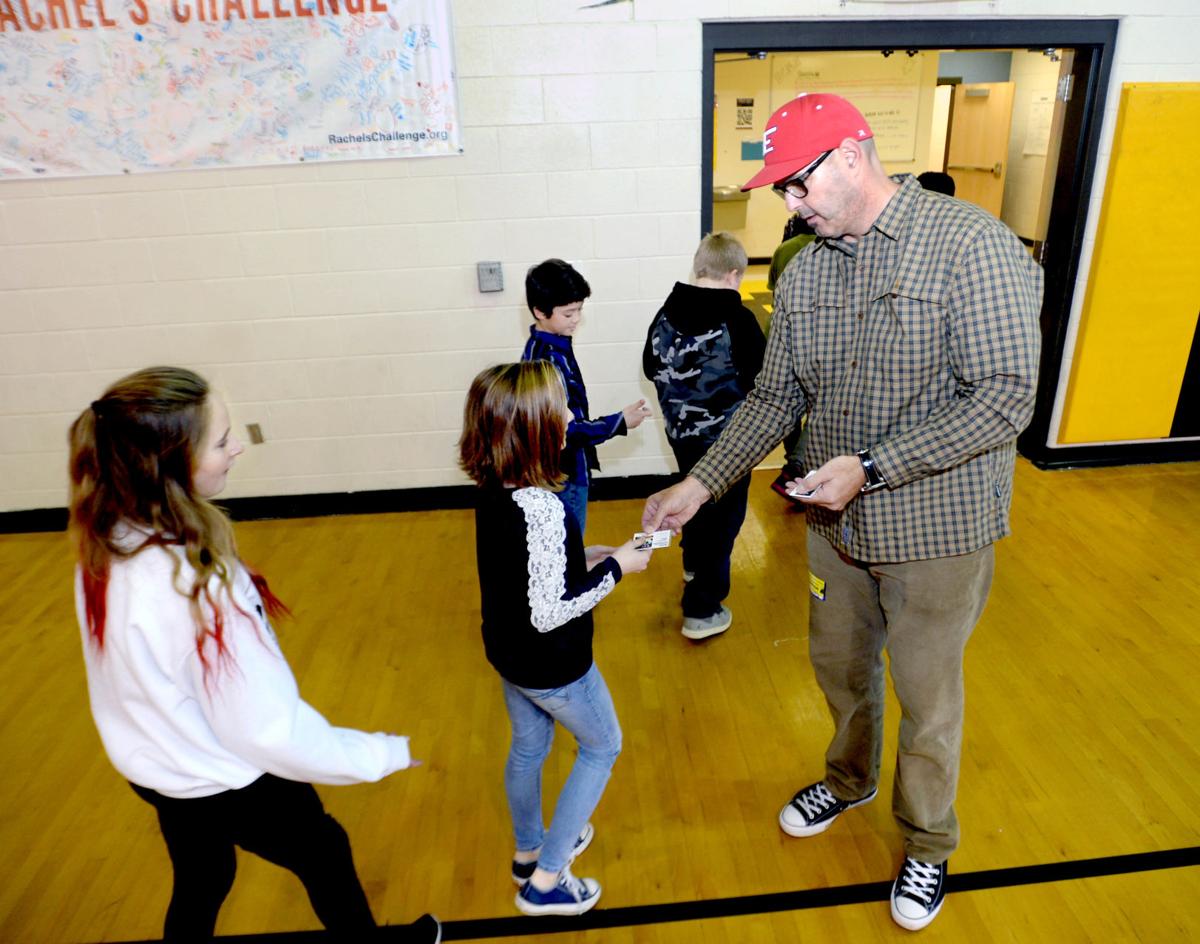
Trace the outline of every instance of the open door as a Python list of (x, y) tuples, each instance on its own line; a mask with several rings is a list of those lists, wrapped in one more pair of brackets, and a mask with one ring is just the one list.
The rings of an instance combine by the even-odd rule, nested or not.
[(1000, 218), (1004, 193), (1015, 84), (1011, 82), (959, 84), (955, 88), (949, 136), (947, 171), (955, 180), (957, 197), (975, 203)]
[(1045, 265), (1046, 237), (1061, 153), (1061, 148), (1067, 111), (1067, 102), (1074, 83), (1073, 72), (1075, 68), (1075, 51), (1071, 49), (1061, 49), (1056, 51), (1060, 58), (1058, 88), (1053, 107), (1046, 159), (1042, 182), (1038, 213), (1034, 236), (1034, 254), (1040, 264)]

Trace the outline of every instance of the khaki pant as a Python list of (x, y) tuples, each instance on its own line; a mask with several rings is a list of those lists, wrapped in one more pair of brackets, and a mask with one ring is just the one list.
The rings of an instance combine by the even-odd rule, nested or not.
[(962, 556), (892, 564), (867, 564), (848, 557), (835, 550), (825, 538), (809, 533), (807, 544), (814, 589), (810, 604), (810, 654), (816, 677), (826, 697), (836, 729), (826, 755), (825, 785), (838, 799), (853, 800), (865, 796), (879, 784), (885, 688), (882, 649), (887, 646), (893, 683), (902, 711), (892, 810), (905, 837), (905, 853), (924, 862), (941, 863), (956, 849), (959, 837), (954, 805), (959, 766), (963, 713), (963, 654), (966, 643), (986, 604), (995, 563), (992, 545)]

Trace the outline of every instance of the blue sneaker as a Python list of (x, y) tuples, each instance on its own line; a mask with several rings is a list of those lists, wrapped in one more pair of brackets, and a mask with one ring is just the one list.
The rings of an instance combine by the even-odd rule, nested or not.
[(516, 896), (515, 903), (518, 909), (527, 915), (581, 915), (596, 905), (601, 893), (601, 886), (592, 878), (577, 879), (568, 868), (564, 868), (556, 885), (547, 892), (538, 891), (531, 882), (526, 882)]
[[(589, 821), (581, 832), (567, 862), (568, 868), (580, 854), (587, 849), (594, 836), (594, 830), (593, 826)], [(516, 885), (521, 886), (531, 878), (537, 866), (537, 861), (522, 863), (513, 860), (512, 865), (512, 879)]]

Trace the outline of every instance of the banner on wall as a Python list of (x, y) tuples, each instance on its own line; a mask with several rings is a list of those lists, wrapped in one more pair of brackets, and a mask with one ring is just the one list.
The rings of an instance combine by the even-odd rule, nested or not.
[(0, 179), (97, 175), (306, 162), (448, 155), (462, 152), (449, 0), (0, 0)]

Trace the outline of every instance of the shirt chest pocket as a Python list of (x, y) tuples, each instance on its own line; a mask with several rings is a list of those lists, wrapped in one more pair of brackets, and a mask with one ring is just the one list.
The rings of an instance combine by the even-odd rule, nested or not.
[(850, 337), (847, 327), (848, 311), (844, 291), (831, 281), (824, 281), (793, 301), (792, 317), (794, 371), (812, 394), (822, 386), (830, 386), (836, 382), (844, 369)]
[(899, 280), (874, 299), (869, 345), (871, 357), (883, 378), (900, 389), (917, 390), (930, 382), (947, 362), (948, 322), (944, 293), (928, 285), (907, 283)]

